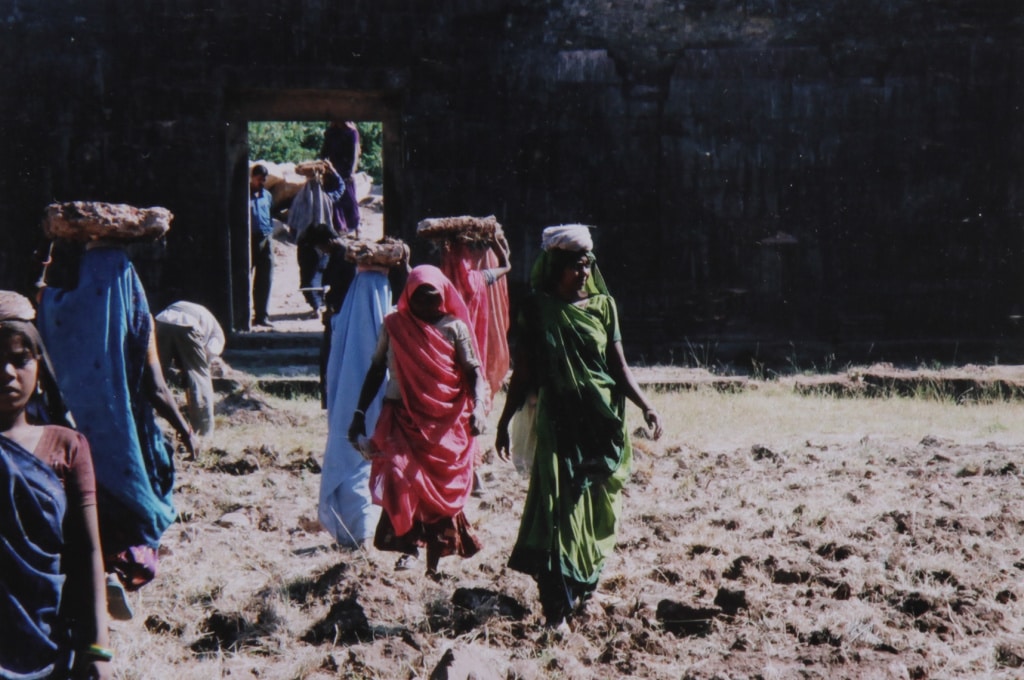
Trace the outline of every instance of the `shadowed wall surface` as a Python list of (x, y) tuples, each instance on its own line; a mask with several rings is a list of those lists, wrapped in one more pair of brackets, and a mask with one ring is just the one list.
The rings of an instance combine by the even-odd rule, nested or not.
[(168, 3), (0, 1), (0, 59), (4, 69), (0, 115), (6, 171), (0, 176), (0, 284), (23, 289), (36, 273), (29, 263), (43, 207), (53, 200), (96, 200), (168, 207), (176, 216), (168, 241), (138, 263), (156, 306), (170, 287), (212, 308), (230, 328), (243, 329), (248, 323), (245, 124), (251, 120), (371, 119), (385, 121), (385, 227), (410, 240), (421, 217), (494, 213), (509, 233), (514, 250), (513, 289), (521, 294), (543, 226), (571, 221), (594, 224), (600, 265), (620, 305), (627, 348), (633, 360), (694, 359), (694, 348), (742, 359), (775, 346), (812, 346), (838, 355), (857, 346), (925, 347), (941, 341), (976, 346), (981, 354), (1002, 351), (1017, 334), (1013, 321), (1024, 290), (1021, 272), (1022, 13), (1020, 3), (968, 0), (606, 2), (501, 0), (235, 2), (183, 0)]

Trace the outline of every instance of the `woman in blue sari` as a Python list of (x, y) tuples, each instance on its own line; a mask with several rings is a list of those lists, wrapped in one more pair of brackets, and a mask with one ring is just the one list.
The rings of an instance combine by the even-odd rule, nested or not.
[(110, 678), (110, 669), (102, 558), (100, 554), (94, 478), (88, 442), (71, 428), (38, 334), (32, 323), (34, 311), (26, 297), (0, 290), (0, 678)]
[(114, 572), (127, 589), (137, 589), (155, 577), (159, 539), (176, 516), (171, 497), (174, 480), (173, 447), (156, 423), (154, 409), (172, 425), (191, 456), (195, 456), (197, 437), (180, 412), (162, 374), (155, 343), (154, 324), (142, 284), (126, 253), (113, 243), (90, 242), (81, 258), (77, 283), (73, 288), (43, 288), (39, 305), (39, 329), (54, 364), (57, 380), (68, 406), (92, 448), (96, 474), (100, 526), (107, 572)]

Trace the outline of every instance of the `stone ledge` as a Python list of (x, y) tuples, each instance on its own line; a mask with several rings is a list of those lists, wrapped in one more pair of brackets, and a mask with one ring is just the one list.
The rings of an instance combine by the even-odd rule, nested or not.
[[(774, 384), (787, 387), (802, 395), (854, 398), (912, 397), (946, 399), (962, 402), (1002, 400), (1011, 401), (1024, 401), (1024, 374), (1024, 367), (971, 368), (947, 371), (895, 371), (882, 368), (875, 370), (852, 370), (844, 374), (787, 376), (774, 380), (762, 380), (741, 376), (715, 376), (704, 370), (663, 367), (649, 369), (641, 368), (633, 369), (638, 383), (645, 390), (665, 392), (680, 392), (707, 389), (725, 393), (739, 393)], [(277, 376), (257, 376), (236, 371), (231, 376), (213, 378), (215, 391), (226, 394), (254, 388), (271, 395), (287, 398), (319, 396), (319, 378), (315, 375)]]

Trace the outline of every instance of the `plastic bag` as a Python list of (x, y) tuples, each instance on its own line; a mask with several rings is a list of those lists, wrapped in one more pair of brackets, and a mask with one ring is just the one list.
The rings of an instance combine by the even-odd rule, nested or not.
[(529, 477), (535, 453), (537, 441), (536, 428), (537, 394), (529, 394), (522, 407), (515, 413), (510, 424), (510, 452), (513, 463), (517, 471), (524, 477)]

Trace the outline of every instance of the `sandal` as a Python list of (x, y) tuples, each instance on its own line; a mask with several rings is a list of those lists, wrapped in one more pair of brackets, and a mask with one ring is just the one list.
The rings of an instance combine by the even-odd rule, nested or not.
[(108, 612), (113, 620), (124, 621), (131, 620), (134, 614), (129, 602), (126, 590), (118, 578), (115, 574), (109, 574), (107, 579), (106, 590)]
[(396, 562), (394, 568), (397, 571), (405, 571), (419, 569), (422, 565), (420, 560), (416, 555), (408, 554), (403, 554)]

